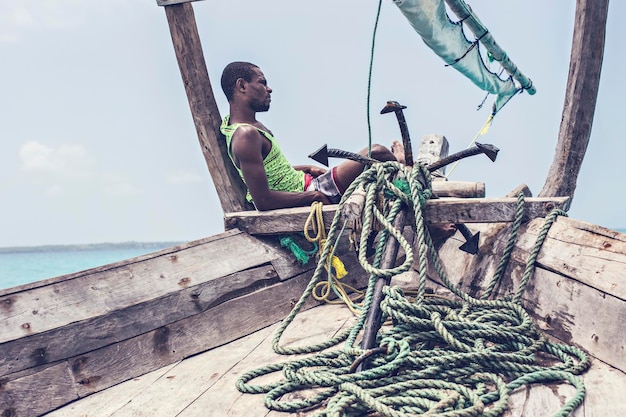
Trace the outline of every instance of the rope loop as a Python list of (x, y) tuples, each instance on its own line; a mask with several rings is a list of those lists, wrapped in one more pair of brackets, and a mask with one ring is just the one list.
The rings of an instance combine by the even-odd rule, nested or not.
[[(272, 340), (274, 351), (283, 355), (308, 354), (303, 357), (249, 371), (240, 377), (236, 385), (240, 392), (265, 394), (264, 402), (267, 409), (295, 413), (319, 407), (318, 417), (365, 415), (372, 412), (391, 417), (401, 417), (418, 415), (456, 417), (489, 415), (500, 416), (506, 411), (510, 393), (521, 386), (538, 383), (557, 382), (572, 385), (576, 391), (554, 416), (568, 416), (583, 400), (586, 391), (580, 376), (591, 365), (588, 355), (577, 347), (550, 342), (534, 323), (520, 301), (531, 276), (551, 225), (565, 212), (556, 210), (548, 215), (529, 256), (520, 285), (514, 293), (495, 298), (495, 289), (505, 273), (524, 218), (524, 195), (520, 194), (507, 245), (496, 270), (479, 299), (453, 285), (443, 268), (421, 213), (432, 193), (431, 176), (426, 167), (417, 165), (411, 169), (394, 162), (376, 163), (359, 175), (342, 198), (326, 237), (324, 225), (312, 219), (310, 237), (320, 239), (318, 263), (307, 288), (287, 318), (281, 323)], [(358, 187), (366, 191), (358, 258), (364, 271), (369, 275), (369, 283), (352, 326), (340, 331), (331, 339), (307, 346), (282, 346), (279, 340), (325, 274), (330, 275), (329, 260), (345, 226), (340, 214), (343, 204)], [(408, 270), (413, 264), (419, 275), (418, 290), (410, 296), (398, 287), (385, 286), (380, 307), (386, 322), (376, 334), (376, 344), (370, 351), (359, 348), (358, 340), (365, 325), (365, 318), (371, 308), (375, 282), (380, 277), (389, 277)], [(400, 266), (386, 269), (380, 267), (384, 246), (394, 238), (407, 256)], [(428, 262), (440, 281), (453, 295), (445, 298), (427, 295), (425, 289)], [(412, 244), (392, 225), (400, 210), (408, 211), (416, 242)], [(282, 375), (277, 382), (256, 385), (252, 383), (256, 378), (273, 373)], [(377, 233), (374, 254), (366, 258), (369, 233)], [(321, 213), (321, 206), (311, 210)], [(327, 294), (331, 287), (324, 287)]]

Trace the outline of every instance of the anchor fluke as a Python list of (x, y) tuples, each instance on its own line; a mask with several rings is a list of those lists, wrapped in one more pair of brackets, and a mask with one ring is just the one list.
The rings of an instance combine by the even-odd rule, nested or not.
[(473, 235), (472, 234), (465, 224), (456, 224), (457, 228), (460, 230), (466, 241), (458, 248), (467, 253), (474, 255), (478, 253), (479, 249), (479, 245), (480, 231)]
[(371, 164), (379, 162), (378, 160), (365, 156), (352, 152), (332, 148), (328, 148), (326, 144), (319, 149), (308, 156), (310, 158), (324, 165), (324, 166), (328, 166), (328, 158), (331, 157), (346, 159), (352, 160), (364, 164)]
[(328, 159), (328, 151), (327, 144), (324, 144), (323, 146), (316, 151), (307, 156), (323, 165), (328, 167), (329, 166)]
[(499, 150), (500, 149), (495, 146), (490, 144), (484, 144), (476, 142), (476, 146), (483, 151), (483, 152), (493, 163), (496, 160)]

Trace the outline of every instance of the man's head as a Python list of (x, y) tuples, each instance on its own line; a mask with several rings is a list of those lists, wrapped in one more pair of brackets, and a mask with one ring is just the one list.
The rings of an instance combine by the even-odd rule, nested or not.
[(222, 74), (221, 81), (222, 90), (230, 103), (234, 102), (236, 96), (245, 99), (250, 107), (255, 111), (260, 112), (267, 111), (270, 105), (272, 89), (267, 86), (267, 82), (264, 75), (258, 66), (247, 62), (232, 62), (225, 67)]
[(237, 79), (242, 78), (250, 83), (254, 74), (254, 69), (259, 67), (249, 62), (232, 62), (224, 68), (221, 78), (221, 87), (228, 101), (232, 100)]

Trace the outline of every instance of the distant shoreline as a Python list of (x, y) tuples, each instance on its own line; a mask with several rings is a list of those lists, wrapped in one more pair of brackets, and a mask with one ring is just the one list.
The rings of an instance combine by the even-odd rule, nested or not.
[(77, 244), (61, 245), (48, 245), (30, 246), (8, 247), (0, 247), (0, 254), (32, 252), (58, 252), (77, 251), (100, 250), (129, 249), (160, 249), (178, 245), (185, 242), (176, 241), (168, 242), (169, 241), (159, 242), (143, 242), (129, 241), (131, 242), (109, 243)]

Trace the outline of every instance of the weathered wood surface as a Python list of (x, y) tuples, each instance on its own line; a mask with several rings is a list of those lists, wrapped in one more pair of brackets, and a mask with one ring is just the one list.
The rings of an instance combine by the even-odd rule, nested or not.
[[(7, 290), (0, 300), (1, 333), (0, 352), (0, 412), (13, 416), (40, 414), (69, 402), (246, 335), (283, 318), (303, 292), (310, 279), (314, 262), (305, 267), (297, 265), (291, 254), (266, 240), (262, 241), (238, 231), (230, 231), (218, 236), (187, 245), (182, 249), (169, 249), (134, 259), (47, 281), (47, 285), (18, 287)], [(362, 288), (367, 277), (360, 272), (355, 255), (342, 257), (350, 273), (345, 283)]]
[[(448, 156), (449, 152), (449, 143), (444, 135), (429, 134), (423, 136), (420, 141), (419, 150), (417, 158), (417, 163), (429, 165), (444, 157)], [(436, 176), (441, 176), (445, 175), (446, 165), (432, 173)]]
[[(172, 417), (214, 417), (233, 416), (260, 417), (296, 416), (292, 414), (269, 411), (263, 405), (263, 395), (241, 394), (235, 387), (235, 381), (242, 373), (261, 366), (290, 359), (274, 354), (271, 348), (271, 338), (278, 325), (273, 325), (233, 342), (108, 389), (68, 405), (46, 415), (50, 417)], [(611, 415), (623, 415), (626, 410), (626, 404), (623, 400), (623, 389), (626, 385), (626, 374), (597, 360), (593, 360), (591, 369), (583, 375), (587, 390), (585, 402), (573, 413), (573, 417), (603, 417)], [(354, 319), (344, 306), (325, 305), (300, 313), (285, 336), (286, 343), (294, 341), (298, 346), (327, 339), (343, 328), (352, 324)], [(572, 393), (570, 386), (555, 384), (539, 384), (516, 391), (511, 397), (505, 417), (536, 417), (554, 414)], [(315, 414), (313, 410), (297, 416), (303, 417)]]
[[(7, 290), (0, 298), (0, 343), (39, 333), (136, 305), (207, 281), (270, 262), (276, 257), (283, 256), (283, 252), (273, 252), (270, 247), (245, 234), (230, 231), (176, 252), (168, 250), (157, 252), (148, 257), (102, 267), (63, 277), (49, 285), (22, 291), (22, 286)], [(7, 360), (0, 354), (0, 363)]]
[[(31, 415), (32, 410), (37, 410), (37, 414), (54, 409), (77, 398), (81, 398), (201, 352), (237, 339), (275, 322), (288, 314), (292, 306), (291, 300), (298, 300), (311, 278), (304, 274), (299, 277), (248, 295), (231, 300), (186, 319), (171, 323), (156, 329), (66, 360), (38, 372), (11, 380), (3, 384), (3, 389), (0, 393), (0, 403), (4, 405), (3, 411), (12, 410), (10, 415), (21, 416)], [(62, 392), (54, 392), (54, 396), (50, 396), (49, 385), (62, 388)]]
[[(609, 229), (560, 216), (552, 226), (537, 259), (536, 270), (523, 297), (524, 304), (547, 333), (566, 343), (573, 343), (592, 353), (596, 357), (626, 373), (626, 334), (622, 331), (626, 316), (626, 235)], [(440, 252), (446, 269), (453, 282), (460, 283), (464, 290), (475, 293), (486, 285), (493, 275), (508, 242), (510, 226), (500, 225), (488, 225), (480, 246), (481, 254), (475, 257), (463, 253), (457, 249), (462, 238), (448, 240)], [(505, 277), (497, 288), (500, 294), (512, 292), (516, 289), (523, 274), (528, 257), (544, 224), (544, 219), (537, 219), (523, 225)]]
[(574, 196), (578, 175), (585, 155), (591, 132), (600, 80), (605, 40), (609, 0), (577, 0), (568, 79), (558, 139), (554, 157), (544, 184), (539, 196)]
[(201, 1), (199, 0), (156, 0), (158, 6), (169, 6), (178, 4), (187, 3), (198, 1)]
[[(429, 200), (423, 211), (424, 219), (430, 223), (474, 223), (497, 222), (513, 222), (517, 209), (518, 203), (516, 198), (489, 198), (479, 199), (445, 198)], [(296, 208), (264, 211), (250, 211), (234, 213), (224, 213), (225, 224), (227, 229), (237, 228), (253, 235), (261, 234), (277, 234), (293, 232), (301, 232), (311, 210), (308, 206)], [(528, 218), (544, 217), (555, 208), (563, 208), (568, 202), (568, 197), (557, 197), (553, 198), (526, 198), (525, 215)], [(325, 224), (330, 227), (337, 208), (336, 204), (323, 207), (323, 215)]]
[(224, 138), (220, 131), (221, 119), (209, 77), (191, 3), (174, 4), (168, 1), (168, 5), (165, 9), (173, 44), (198, 137), (203, 153), (224, 212), (248, 210), (252, 207), (245, 201), (245, 187), (235, 168), (229, 159)]
[(449, 181), (445, 181), (435, 181), (432, 183), (433, 191), (438, 197), (473, 198), (484, 198), (486, 194), (485, 184), (480, 182)]

